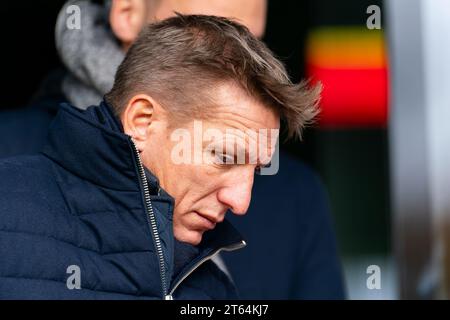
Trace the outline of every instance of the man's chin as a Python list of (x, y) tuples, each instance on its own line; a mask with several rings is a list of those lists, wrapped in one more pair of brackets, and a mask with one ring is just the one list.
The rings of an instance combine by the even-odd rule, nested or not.
[(201, 242), (204, 231), (192, 230), (183, 229), (179, 231), (178, 232), (175, 228), (174, 233), (175, 239), (179, 240), (177, 241), (188, 243), (195, 246), (199, 244)]

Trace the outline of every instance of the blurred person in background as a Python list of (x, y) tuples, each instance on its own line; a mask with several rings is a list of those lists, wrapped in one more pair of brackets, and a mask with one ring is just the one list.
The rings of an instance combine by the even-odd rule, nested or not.
[[(65, 69), (52, 72), (45, 80), (33, 99), (32, 107), (25, 112), (9, 113), (0, 120), (0, 135), (3, 139), (0, 145), (0, 157), (38, 152), (46, 140), (47, 130), (61, 103), (67, 101), (81, 109), (98, 104), (112, 87), (116, 70), (123, 59), (127, 50), (146, 24), (173, 16), (177, 12), (184, 14), (208, 14), (230, 17), (246, 25), (255, 36), (263, 37), (266, 19), (266, 0), (215, 0), (211, 1), (203, 0), (127, 0), (97, 1), (68, 1), (60, 12), (55, 29), (56, 45)], [(231, 217), (231, 221), (244, 236), (248, 244), (240, 253), (226, 254), (214, 261), (234, 280), (242, 298), (259, 299), (344, 299), (345, 293), (327, 196), (320, 179), (305, 165), (281, 150), (280, 155), (280, 168), (277, 174), (272, 176), (256, 176), (252, 195), (253, 200), (245, 217)], [(79, 5), (81, 16), (81, 30), (67, 29), (66, 21), (69, 16), (66, 10), (69, 5)]]

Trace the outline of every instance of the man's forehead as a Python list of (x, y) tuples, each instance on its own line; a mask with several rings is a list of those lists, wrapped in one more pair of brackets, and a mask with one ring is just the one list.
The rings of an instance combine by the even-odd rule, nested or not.
[(255, 130), (266, 129), (279, 129), (279, 117), (276, 111), (262, 103), (250, 95), (238, 86), (230, 84), (226, 84), (217, 86), (212, 93), (215, 101), (215, 107), (211, 121), (215, 123), (222, 123), (225, 128), (234, 129), (232, 128), (241, 129), (247, 128)]

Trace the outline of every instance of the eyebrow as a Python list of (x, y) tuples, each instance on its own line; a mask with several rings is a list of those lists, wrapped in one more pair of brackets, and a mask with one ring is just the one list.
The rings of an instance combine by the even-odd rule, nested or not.
[[(231, 144), (233, 147), (233, 154), (232, 154), (234, 159), (232, 164), (250, 164), (250, 156), (247, 146), (243, 146), (239, 143), (237, 143), (237, 139), (233, 139), (233, 143)], [(226, 141), (221, 142), (223, 143), (218, 143), (219, 142), (208, 140), (206, 140), (202, 142), (203, 148), (210, 145), (211, 144), (215, 144), (219, 145), (219, 144), (223, 147), (222, 148), (221, 152), (224, 154), (232, 155), (231, 154), (228, 149), (227, 151), (227, 145)], [(265, 166), (270, 165), (272, 156), (268, 159), (270, 160), (266, 162), (261, 162), (258, 156), (256, 160), (256, 163), (251, 163), (251, 164), (255, 164), (258, 166), (264, 167)], [(240, 151), (241, 151), (244, 150), (244, 163), (238, 163), (238, 155)], [(221, 148), (214, 148), (214, 150), (220, 150)]]
[[(257, 166), (261, 166), (263, 167), (269, 165), (270, 165), (271, 161), (271, 157), (268, 162), (261, 162), (259, 158), (257, 159), (256, 163), (250, 163), (250, 155), (248, 151), (248, 148), (244, 148), (245, 156), (245, 160), (244, 164), (256, 164)], [(239, 155), (235, 154), (234, 155), (234, 159), (236, 164), (238, 164), (237, 157)], [(240, 146), (237, 147), (240, 148), (242, 151), (242, 147)], [(248, 162), (247, 160), (248, 158)]]

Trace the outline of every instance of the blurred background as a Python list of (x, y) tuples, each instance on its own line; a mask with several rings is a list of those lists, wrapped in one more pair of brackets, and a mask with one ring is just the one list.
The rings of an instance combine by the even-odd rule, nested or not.
[[(306, 77), (323, 83), (322, 111), (318, 124), (306, 131), (302, 142), (289, 142), (285, 146), (290, 152), (310, 165), (321, 176), (329, 195), (349, 299), (447, 298), (448, 235), (445, 227), (450, 208), (448, 193), (450, 185), (450, 134), (446, 120), (450, 120), (450, 62), (450, 0), (350, 0), (337, 2), (332, 0), (281, 1), (269, 0), (267, 26), (264, 41), (286, 65), (294, 82)], [(54, 44), (54, 27), (57, 14), (65, 1), (61, 0), (7, 1), (0, 8), (2, 37), (0, 109), (19, 109), (26, 105), (47, 73), (61, 65)], [(366, 281), (370, 275), (367, 268), (372, 265), (378, 266), (381, 272), (381, 289), (369, 289)]]

